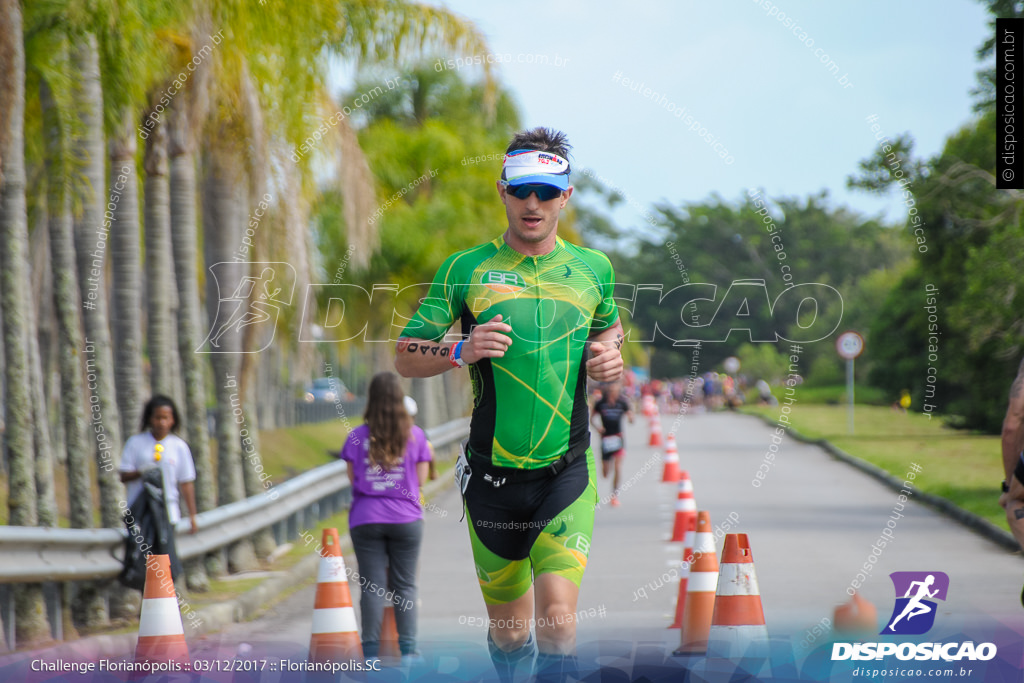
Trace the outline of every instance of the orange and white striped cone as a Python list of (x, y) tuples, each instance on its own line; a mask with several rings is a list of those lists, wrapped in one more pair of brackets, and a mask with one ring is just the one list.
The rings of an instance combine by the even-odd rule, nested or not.
[(659, 446), (663, 445), (662, 432), (662, 428), (659, 415), (656, 413), (650, 417), (650, 431), (649, 446)]
[[(394, 605), (389, 603), (384, 608), (379, 639), (379, 658), (389, 658), (400, 659), (401, 653), (395, 617)], [(388, 577), (387, 584), (390, 588), (390, 575), (388, 569), (385, 574)]]
[(648, 394), (643, 397), (642, 402), (642, 413), (649, 418), (653, 416), (657, 413), (657, 408), (653, 396)]
[(684, 542), (687, 528), (694, 528), (696, 520), (697, 509), (693, 493), (692, 482), (687, 471), (679, 471), (679, 486), (672, 535), (669, 542)]
[(390, 604), (385, 606), (383, 614), (379, 643), (379, 656), (382, 658), (390, 658), (399, 659), (401, 656), (397, 626), (395, 618), (394, 606)]
[(170, 559), (168, 555), (148, 555), (146, 562), (147, 569), (139, 625), (139, 635), (135, 655), (135, 662), (164, 662), (173, 661), (191, 664), (170, 567)]
[[(674, 435), (670, 433), (667, 438), (666, 443), (666, 450), (664, 458), (664, 465), (663, 469), (662, 482), (675, 482), (680, 480), (679, 457)], [(660, 425), (659, 427), (659, 438), (660, 436)]]
[(707, 654), (709, 658), (760, 660), (767, 659), (769, 652), (769, 640), (753, 561), (747, 534), (726, 534), (717, 588)]
[(877, 610), (873, 604), (863, 598), (855, 591), (850, 601), (835, 608), (833, 622), (836, 633), (843, 634), (874, 633), (878, 632), (878, 617)]
[(685, 521), (683, 560), (681, 570), (674, 620), (669, 629), (682, 628), (688, 585), (688, 581), (690, 570), (690, 566), (693, 561), (693, 549), (696, 526), (696, 513)]
[(694, 543), (693, 560), (690, 566), (680, 643), (680, 647), (674, 653), (675, 655), (704, 654), (706, 650), (713, 616), (719, 569), (709, 511), (698, 511)]
[(348, 583), (345, 563), (341, 553), (337, 529), (330, 528), (323, 531), (311, 634), (309, 661), (319, 663), (359, 660), (363, 659), (362, 649)]

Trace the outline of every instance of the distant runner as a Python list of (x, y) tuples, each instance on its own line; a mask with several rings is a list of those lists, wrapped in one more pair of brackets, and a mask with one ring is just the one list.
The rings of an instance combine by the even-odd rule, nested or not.
[[(614, 467), (614, 472), (610, 504), (614, 507), (619, 506), (618, 494), (621, 478), (621, 465), (625, 450), (624, 436), (621, 422), (624, 414), (631, 424), (635, 421), (630, 405), (621, 395), (621, 387), (619, 383), (614, 383), (606, 388), (601, 399), (596, 402), (592, 409), (591, 422), (602, 437), (602, 475), (605, 479)], [(596, 424), (593, 419), (600, 415), (600, 425)]]

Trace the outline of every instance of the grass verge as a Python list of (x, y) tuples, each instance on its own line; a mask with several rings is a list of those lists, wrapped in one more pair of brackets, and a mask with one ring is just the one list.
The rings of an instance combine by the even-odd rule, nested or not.
[[(792, 426), (803, 435), (815, 439), (824, 439), (846, 452), (880, 467), (900, 479), (905, 479), (912, 462), (922, 466), (914, 482), (919, 489), (946, 499), (964, 509), (986, 519), (1002, 529), (1009, 530), (1003, 509), (998, 505), (999, 483), (1003, 478), (999, 437), (950, 429), (937, 420), (918, 413), (903, 414), (890, 408), (860, 405), (855, 406), (854, 434), (848, 432), (848, 412), (845, 406), (814, 405), (800, 402), (794, 405), (790, 415)], [(780, 415), (780, 406), (743, 408), (742, 412), (763, 415), (777, 422)]]

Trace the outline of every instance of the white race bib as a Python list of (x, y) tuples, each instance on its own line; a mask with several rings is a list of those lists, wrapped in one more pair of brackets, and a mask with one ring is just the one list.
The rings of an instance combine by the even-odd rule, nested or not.
[(623, 440), (621, 435), (611, 435), (602, 437), (602, 449), (604, 453), (614, 453), (623, 449)]

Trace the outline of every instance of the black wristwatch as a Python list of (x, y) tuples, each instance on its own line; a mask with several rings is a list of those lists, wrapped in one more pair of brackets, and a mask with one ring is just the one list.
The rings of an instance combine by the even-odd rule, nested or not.
[(1008, 493), (1009, 489), (1008, 485), (1005, 479), (1001, 483), (1001, 489), (1002, 493)]

